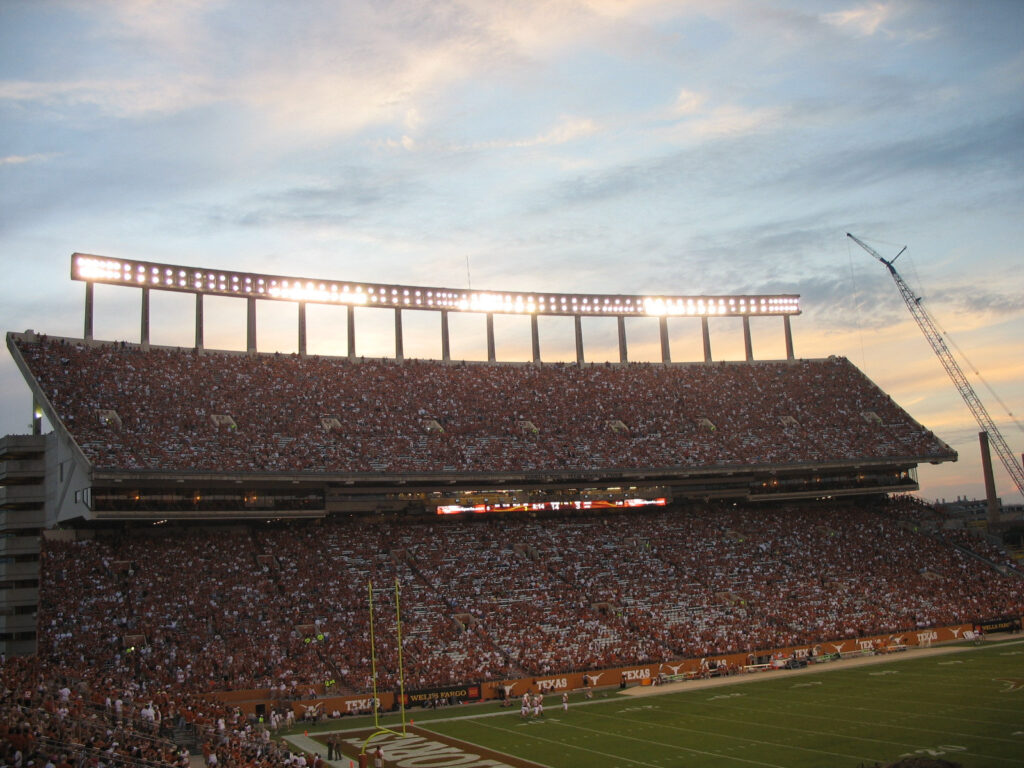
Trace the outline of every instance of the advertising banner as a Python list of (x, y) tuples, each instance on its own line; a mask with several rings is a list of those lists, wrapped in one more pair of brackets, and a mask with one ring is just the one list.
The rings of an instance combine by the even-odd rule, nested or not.
[(471, 701), (479, 701), (482, 697), (482, 689), (480, 684), (473, 683), (467, 685), (426, 689), (405, 692), (405, 707), (420, 706), (430, 706), (438, 704), (453, 704)]

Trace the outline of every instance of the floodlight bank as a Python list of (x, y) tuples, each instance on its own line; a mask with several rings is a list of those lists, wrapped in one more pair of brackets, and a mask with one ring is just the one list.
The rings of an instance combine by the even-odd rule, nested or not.
[(149, 290), (191, 293), (196, 296), (196, 348), (203, 348), (203, 296), (239, 297), (248, 301), (247, 351), (256, 352), (255, 302), (262, 299), (299, 303), (299, 353), (306, 353), (305, 304), (310, 303), (346, 306), (348, 310), (348, 356), (355, 357), (354, 310), (355, 306), (394, 310), (396, 332), (395, 357), (402, 359), (402, 310), (434, 311), (442, 313), (442, 360), (450, 359), (447, 314), (453, 312), (486, 314), (488, 361), (496, 361), (493, 327), (494, 314), (527, 315), (531, 317), (534, 362), (540, 362), (537, 316), (572, 316), (575, 320), (577, 362), (584, 363), (581, 317), (616, 317), (619, 324), (620, 362), (628, 362), (624, 320), (628, 317), (657, 317), (660, 323), (662, 362), (671, 362), (667, 322), (668, 317), (701, 319), (705, 362), (712, 361), (707, 319), (711, 317), (733, 317), (742, 319), (747, 360), (753, 359), (749, 325), (749, 317), (783, 317), (787, 359), (794, 359), (790, 317), (801, 313), (798, 295), (646, 295), (476, 291), (437, 287), (340, 281), (202, 268), (74, 253), (71, 259), (71, 279), (86, 282), (85, 338), (92, 339), (94, 283), (138, 288), (142, 291), (141, 344), (149, 344)]

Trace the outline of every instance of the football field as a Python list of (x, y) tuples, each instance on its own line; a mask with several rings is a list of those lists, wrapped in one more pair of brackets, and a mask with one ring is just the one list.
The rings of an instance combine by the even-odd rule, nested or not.
[[(387, 765), (413, 767), (528, 765), (573, 768), (588, 766), (665, 768), (677, 766), (796, 768), (849, 767), (883, 765), (908, 755), (935, 756), (972, 768), (1024, 766), (1024, 640), (1009, 639), (982, 645), (908, 652), (862, 664), (839, 661), (795, 672), (765, 672), (741, 676), (723, 684), (679, 683), (663, 687), (600, 692), (589, 702), (579, 692), (571, 695), (568, 711), (562, 711), (559, 695), (547, 697), (544, 718), (521, 719), (518, 707), (503, 710), (495, 703), (431, 711), (411, 710), (406, 716), (415, 722), (407, 738), (380, 736), (370, 744), (382, 743)], [(333, 730), (356, 721), (324, 723)]]

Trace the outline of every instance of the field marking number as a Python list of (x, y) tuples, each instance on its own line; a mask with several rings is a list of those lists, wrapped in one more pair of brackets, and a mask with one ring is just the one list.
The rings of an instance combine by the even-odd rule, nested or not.
[(932, 757), (936, 757), (953, 752), (963, 752), (967, 751), (967, 747), (955, 745), (939, 745), (933, 749), (923, 748), (912, 752), (904, 753), (899, 757), (912, 757), (916, 755), (923, 755)]

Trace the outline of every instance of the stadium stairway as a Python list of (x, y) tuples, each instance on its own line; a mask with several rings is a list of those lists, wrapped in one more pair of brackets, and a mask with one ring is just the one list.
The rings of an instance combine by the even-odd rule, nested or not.
[[(261, 543), (256, 537), (252, 528), (249, 528), (249, 535), (253, 543), (255, 551), (259, 552), (256, 556), (257, 566), (263, 572), (273, 589), (283, 595), (287, 593), (285, 587), (281, 582), (281, 567), (275, 556), (268, 553), (260, 552)], [(345, 677), (338, 668), (333, 659), (324, 655), (319, 647), (314, 647), (313, 650), (322, 663), (331, 668), (336, 685), (330, 693), (330, 697), (354, 695), (358, 692), (348, 684)]]
[(970, 557), (983, 563), (992, 569), (1002, 574), (1013, 574), (1020, 578), (1024, 578), (1024, 574), (1018, 570), (999, 564), (979, 553), (972, 550), (965, 546), (953, 541), (945, 541), (938, 537), (933, 537), (937, 540), (957, 550), (966, 556)]
[(175, 727), (171, 735), (171, 741), (179, 747), (188, 750), (193, 759), (198, 754), (201, 765), (203, 761), (199, 742), (198, 735), (194, 726), (190, 724), (184, 724)]
[[(437, 596), (448, 608), (451, 612), (448, 617), (451, 621), (456, 621), (454, 614), (456, 607), (456, 603), (446, 591), (428, 578), (419, 567), (414, 557), (407, 551), (403, 550), (400, 556), (392, 552), (392, 557), (395, 561), (404, 563), (409, 569), (414, 578)], [(528, 677), (528, 672), (515, 663), (511, 654), (495, 639), (485, 622), (481, 622), (478, 627), (493, 648), (499, 652), (510, 666), (510, 674), (513, 676)]]

